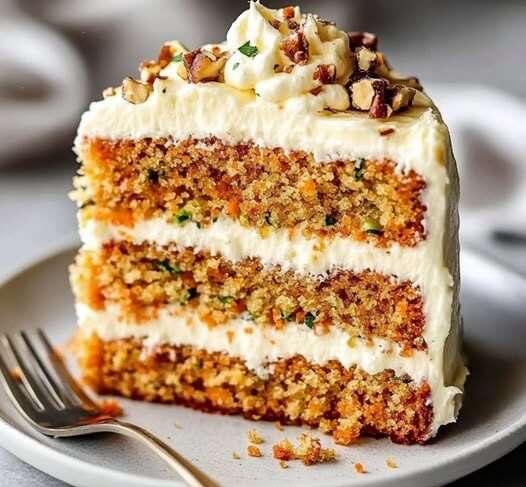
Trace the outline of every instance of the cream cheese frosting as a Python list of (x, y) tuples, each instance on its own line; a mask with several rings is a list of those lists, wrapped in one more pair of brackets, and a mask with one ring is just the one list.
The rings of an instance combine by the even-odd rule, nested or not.
[[(234, 261), (247, 257), (259, 257), (265, 265), (278, 265), (303, 273), (321, 274), (336, 266), (355, 271), (370, 269), (412, 281), (422, 289), (426, 319), (424, 334), (428, 352), (401, 362), (396, 353), (372, 352), (376, 362), (367, 364), (370, 371), (390, 363), (389, 367), (405, 367), (416, 380), (427, 379), (431, 386), (434, 414), (432, 434), (442, 425), (455, 420), (466, 372), (460, 354), (460, 318), (458, 310), (458, 241), (453, 237), (457, 230), (458, 177), (450, 146), (448, 131), (436, 108), (425, 95), (418, 93), (411, 108), (384, 120), (372, 119), (365, 112), (345, 111), (350, 105), (348, 90), (344, 87), (353, 69), (349, 62), (349, 41), (346, 33), (310, 15), (303, 16), (297, 7), (293, 19), (304, 19), (304, 33), (309, 42), (310, 57), (306, 64), (296, 65), (290, 73), (280, 70), (289, 62), (278, 46), (288, 32), (285, 22), (277, 29), (269, 24), (269, 18), (282, 19), (282, 11), (267, 9), (257, 2), (251, 2), (249, 8), (233, 24), (220, 48), (229, 51), (222, 82), (189, 83), (180, 76), (177, 63), (170, 63), (153, 83), (152, 91), (144, 103), (131, 104), (118, 93), (92, 105), (82, 117), (74, 149), (81, 155), (91, 138), (117, 139), (164, 138), (174, 142), (188, 138), (202, 139), (216, 137), (229, 144), (248, 142), (267, 147), (279, 147), (287, 151), (299, 150), (311, 153), (319, 163), (335, 160), (389, 159), (395, 162), (399, 171), (414, 170), (425, 178), (427, 186), (421, 198), (427, 209), (425, 220), (426, 239), (413, 248), (403, 248), (397, 245), (384, 249), (338, 237), (328, 242), (323, 253), (316, 250), (316, 240), (303, 237), (299, 231), (291, 240), (285, 231), (274, 231), (265, 240), (254, 230), (223, 218), (202, 230), (191, 224), (179, 227), (160, 218), (137, 223), (131, 230), (79, 217), (83, 242), (87, 248), (97, 248), (110, 239), (128, 239), (135, 242), (151, 241), (161, 245), (171, 242), (219, 253)], [(108, 339), (136, 329), (132, 325), (123, 327), (119, 324), (115, 310), (96, 312), (80, 306), (81, 326), (96, 329)], [(365, 353), (347, 352), (344, 339), (335, 332), (322, 345), (315, 336), (319, 349), (314, 359), (321, 362), (341, 349), (340, 356), (350, 364), (365, 361)], [(258, 347), (268, 347), (266, 340), (258, 335), (257, 342), (243, 342), (229, 349), (222, 340), (210, 345), (242, 356), (259, 369), (268, 358)], [(314, 79), (313, 74), (319, 64), (335, 64), (337, 83), (322, 85)], [(141, 329), (161, 339), (173, 317), (169, 310), (162, 311), (160, 320)], [(184, 335), (168, 337), (173, 343), (204, 344), (185, 329)], [(258, 49), (258, 55), (251, 57), (244, 55), (238, 48), (246, 43)], [(292, 352), (278, 347), (270, 355), (274, 358)]]

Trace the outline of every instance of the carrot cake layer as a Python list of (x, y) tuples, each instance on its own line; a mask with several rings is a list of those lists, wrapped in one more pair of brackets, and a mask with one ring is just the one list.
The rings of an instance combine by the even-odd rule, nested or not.
[(239, 413), (250, 419), (278, 420), (285, 424), (301, 424), (319, 428), (323, 431), (332, 434), (337, 443), (347, 445), (364, 435), (386, 435), (398, 443), (421, 443), (428, 439), (433, 413), (430, 403), (430, 386), (426, 382), (416, 383), (409, 375), (399, 375), (388, 369), (370, 375), (357, 367), (346, 368), (334, 360), (322, 365), (313, 364), (300, 355), (270, 363), (271, 373), (264, 378), (257, 375), (240, 359), (221, 352), (211, 352), (193, 347), (161, 345), (152, 350), (140, 339), (126, 339), (105, 341), (93, 334), (80, 338), (78, 347), (84, 380), (100, 393), (117, 394), (132, 398), (158, 402), (182, 404), (206, 411), (230, 414)]
[(279, 266), (264, 267), (258, 258), (248, 258), (236, 263), (206, 252), (196, 252), (191, 248), (179, 249), (175, 244), (159, 247), (146, 243), (112, 242), (105, 243), (99, 251), (85, 250), (79, 254), (72, 276), (77, 299), (95, 309), (103, 309), (106, 305), (119, 304), (126, 320), (141, 322), (155, 317), (159, 309), (167, 305), (190, 307), (211, 326), (220, 325), (247, 312), (256, 325), (282, 328), (292, 322), (308, 328), (315, 334), (326, 334), (331, 326), (337, 326), (349, 333), (349, 339), (356, 337), (367, 339), (380, 338), (395, 342), (409, 355), (413, 349), (424, 350), (426, 346), (422, 333), (425, 323), (420, 290), (409, 281), (399, 281), (393, 277), (370, 271), (355, 273), (344, 270), (335, 270), (323, 276), (299, 275), (291, 270), (283, 272)]
[(126, 223), (161, 216), (176, 223), (189, 221), (204, 227), (220, 216), (226, 216), (239, 221), (242, 225), (260, 228), (294, 228), (301, 225), (304, 232), (321, 236), (340, 235), (384, 247), (396, 241), (403, 246), (414, 246), (425, 237), (424, 220), (425, 208), (420, 198), (426, 182), (413, 169), (406, 174), (398, 173), (396, 163), (388, 160), (336, 160), (319, 165), (311, 154), (301, 151), (286, 152), (280, 148), (263, 148), (250, 143), (227, 145), (216, 139), (173, 141), (169, 139), (111, 140), (95, 138), (83, 141), (84, 158), (77, 186), (88, 185), (89, 191), (79, 193), (79, 203), (88, 217)]
[(363, 434), (375, 431), (405, 443), (424, 442), (435, 435), (441, 426), (456, 421), (462, 399), (466, 370), (462, 361), (458, 253), (458, 177), (447, 128), (439, 112), (416, 78), (392, 70), (372, 33), (342, 31), (333, 24), (292, 6), (274, 10), (253, 1), (232, 25), (223, 43), (206, 45), (190, 51), (177, 41), (164, 43), (157, 58), (141, 64), (140, 79), (126, 78), (118, 88), (110, 88), (82, 117), (75, 144), (80, 166), (75, 188), (82, 248), (72, 272), (82, 347), (82, 369), (96, 390), (156, 401), (181, 402), (211, 410), (316, 425), (346, 444)]

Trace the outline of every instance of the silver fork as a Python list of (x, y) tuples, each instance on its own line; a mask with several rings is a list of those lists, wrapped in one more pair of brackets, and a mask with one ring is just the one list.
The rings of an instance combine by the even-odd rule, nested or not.
[[(49, 340), (42, 330), (38, 329), (33, 340), (23, 330), (18, 336), (0, 335), (0, 371), (7, 394), (20, 414), (37, 430), (42, 434), (54, 437), (67, 437), (104, 432), (119, 433), (139, 440), (155, 452), (164, 460), (192, 487), (219, 487), (216, 483), (169, 446), (141, 427), (127, 422), (120, 421), (102, 412), (99, 406), (90, 399), (70, 374), (61, 358), (52, 347)], [(42, 349), (45, 360), (36, 348)]]

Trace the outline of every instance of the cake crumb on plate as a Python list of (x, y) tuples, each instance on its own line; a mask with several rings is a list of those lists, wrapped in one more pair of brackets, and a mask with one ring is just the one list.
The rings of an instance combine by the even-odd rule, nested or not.
[(262, 457), (263, 455), (261, 451), (258, 447), (253, 445), (249, 445), (247, 448), (247, 452), (249, 456), (254, 457)]

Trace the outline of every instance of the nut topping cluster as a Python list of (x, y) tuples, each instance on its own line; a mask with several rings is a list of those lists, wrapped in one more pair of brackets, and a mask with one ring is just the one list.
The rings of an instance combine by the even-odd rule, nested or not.
[(417, 91), (423, 89), (417, 79), (413, 77), (405, 77), (391, 69), (382, 53), (377, 51), (378, 40), (375, 35), (367, 32), (349, 32), (349, 43), (356, 60), (356, 68), (348, 84), (351, 100), (351, 106), (355, 109), (369, 112), (370, 118), (387, 118), (393, 113), (404, 109), (410, 106)]
[[(338, 73), (336, 64), (317, 63), (314, 51), (309, 56), (309, 42), (303, 29), (308, 17), (304, 15), (298, 18), (296, 9), (291, 6), (282, 9), (279, 18), (272, 18), (267, 22), (284, 35), (279, 45), (282, 54), (290, 60), (290, 64), (280, 62), (274, 65), (274, 73), (292, 74), (295, 67), (304, 66), (312, 62), (316, 64), (312, 78), (320, 84), (309, 92), (317, 96), (322, 90), (324, 85), (342, 83), (348, 91), (350, 99), (350, 110), (368, 111), (370, 118), (387, 118), (394, 113), (410, 107), (417, 91), (423, 90), (417, 78), (402, 75), (391, 68), (382, 53), (378, 49), (378, 38), (374, 34), (367, 32), (351, 32), (347, 33), (349, 43), (351, 72), (347, 80), (339, 81), (343, 73)], [(195, 49), (189, 52), (178, 42), (174, 41), (163, 44), (156, 60), (146, 61), (140, 65), (140, 81), (129, 78), (125, 79), (122, 86), (122, 97), (131, 103), (142, 103), (148, 99), (156, 79), (162, 78), (161, 73), (164, 68), (175, 63), (175, 70), (180, 77), (190, 83), (224, 82), (224, 67), (232, 52), (224, 51), (219, 46)], [(248, 41), (236, 49), (248, 58), (254, 58), (260, 54), (258, 46)], [(335, 25), (313, 16), (318, 25)], [(115, 92), (106, 91), (104, 96), (113, 96)], [(238, 69), (240, 62), (234, 64), (233, 69)]]

